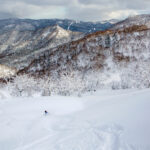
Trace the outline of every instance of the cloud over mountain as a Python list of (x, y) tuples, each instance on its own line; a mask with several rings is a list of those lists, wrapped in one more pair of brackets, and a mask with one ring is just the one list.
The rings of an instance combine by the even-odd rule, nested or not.
[(62, 0), (30, 0), (0, 0), (0, 17), (1, 19), (6, 18), (10, 18), (14, 17), (21, 18), (30, 18), (34, 19), (49, 18), (67, 18), (81, 20), (87, 20), (85, 21), (91, 20), (96, 21), (100, 20), (104, 20), (114, 18), (123, 18), (132, 15), (144, 13), (149, 13), (150, 11), (149, 7), (147, 6), (150, 6), (150, 1), (148, 0), (131, 0), (133, 1), (128, 0), (124, 1), (120, 0)]

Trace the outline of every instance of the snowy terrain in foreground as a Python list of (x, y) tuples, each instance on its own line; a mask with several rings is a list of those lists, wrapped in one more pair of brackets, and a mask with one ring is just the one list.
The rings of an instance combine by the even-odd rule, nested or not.
[[(90, 95), (86, 95), (80, 98), (76, 97), (65, 97), (21, 98), (7, 98), (5, 99), (1, 98), (0, 103), (0, 150), (150, 150), (150, 116), (149, 118), (150, 110), (150, 89), (146, 89), (144, 90), (130, 90), (100, 91)], [(44, 114), (45, 108), (49, 113), (46, 117)], [(5, 94), (0, 92), (3, 98)]]

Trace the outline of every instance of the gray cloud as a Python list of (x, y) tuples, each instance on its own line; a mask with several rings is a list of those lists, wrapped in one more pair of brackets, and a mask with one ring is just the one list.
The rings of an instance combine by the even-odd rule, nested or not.
[(0, 17), (1, 19), (6, 18), (12, 18), (16, 17), (21, 18), (30, 18), (34, 19), (47, 18), (66, 18), (89, 21), (90, 20), (96, 21), (109, 19), (114, 18), (123, 18), (128, 16), (129, 15), (137, 14), (142, 13), (150, 13), (150, 0), (128, 0), (124, 1), (120, 0), (0, 0)]
[(69, 3), (71, 1), (67, 0), (62, 0), (64, 1), (60, 0), (21, 0), (23, 1), (30, 4), (41, 5), (65, 5)]
[(71, 2), (69, 1), (71, 0), (62, 0), (64, 1), (60, 0), (0, 0), (0, 4), (4, 4), (5, 3), (9, 4), (14, 3), (23, 3), (37, 5), (65, 5)]
[(141, 9), (145, 8), (144, 9), (149, 7), (150, 5), (150, 1), (148, 0), (123, 0), (125, 1), (121, 0), (79, 0), (79, 3), (86, 5), (105, 5), (107, 8), (107, 5), (111, 5), (113, 7), (111, 8), (116, 8), (116, 6), (119, 10), (119, 8), (123, 9), (122, 8), (126, 9), (124, 8), (129, 9)]
[(1, 19), (10, 18), (16, 18), (16, 16), (17, 15), (13, 14), (6, 12), (1, 12), (0, 10), (0, 17)]

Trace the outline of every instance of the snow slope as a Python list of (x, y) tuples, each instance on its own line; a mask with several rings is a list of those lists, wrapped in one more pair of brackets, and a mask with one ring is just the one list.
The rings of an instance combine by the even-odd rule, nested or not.
[[(50, 97), (36, 98), (38, 97), (30, 98), (8, 98), (0, 100), (0, 150), (150, 150), (150, 121), (149, 117), (150, 111), (150, 89), (146, 89), (144, 90), (118, 90), (112, 91), (107, 90), (101, 91), (78, 98), (79, 97)], [(43, 113), (45, 109), (50, 113), (46, 116)]]
[(126, 19), (116, 23), (113, 27), (112, 29), (121, 29), (133, 26), (134, 25), (146, 25), (149, 29), (150, 25), (150, 15), (148, 14), (141, 14), (143, 15), (139, 15), (131, 16), (127, 18)]

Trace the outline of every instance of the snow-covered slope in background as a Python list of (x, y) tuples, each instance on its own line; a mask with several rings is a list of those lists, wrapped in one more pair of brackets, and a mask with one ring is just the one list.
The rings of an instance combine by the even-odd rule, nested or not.
[(122, 29), (133, 26), (134, 25), (145, 25), (150, 28), (150, 15), (148, 14), (142, 14), (144, 15), (139, 15), (131, 16), (126, 19), (115, 24), (112, 28), (113, 29)]
[[(131, 26), (133, 27), (123, 29), (125, 30), (123, 31), (118, 30), (114, 31), (102, 31), (98, 32), (88, 35), (81, 39), (64, 44), (53, 49), (48, 49), (47, 51), (41, 52), (40, 56), (33, 60), (31, 64), (23, 70), (26, 73), (36, 74), (37, 73), (41, 74), (44, 73), (61, 72), (64, 70), (68, 71), (70, 69), (76, 70), (80, 70), (81, 72), (85, 72), (91, 70), (96, 70), (109, 69), (113, 68), (117, 65), (124, 68), (126, 64), (127, 65), (131, 66), (132, 62), (143, 61), (141, 62), (148, 61), (150, 57), (150, 44), (149, 40), (150, 34), (150, 30), (145, 26)], [(113, 61), (107, 61), (108, 59)]]
[(105, 30), (113, 26), (112, 25), (109, 21), (103, 23), (101, 22), (86, 22), (73, 20), (63, 19), (65, 20), (59, 19), (45, 19), (41, 20), (23, 19), (3, 19), (5, 20), (0, 20), (0, 64), (3, 64), (8, 66), (15, 67), (18, 69), (22, 68), (29, 65), (33, 59), (40, 55), (39, 54), (47, 49), (52, 48), (57, 46), (82, 37), (86, 34), (87, 34), (102, 30)]
[[(58, 97), (32, 98), (28, 99), (24, 98), (18, 99), (14, 98), (4, 99), (0, 99), (0, 149), (3, 150), (80, 150), (150, 150), (150, 121), (149, 117), (150, 111), (150, 92), (149, 88), (144, 90), (134, 90), (108, 91), (100, 91), (91, 95), (86, 95), (80, 98), (74, 97)], [(44, 115), (44, 110), (46, 110), (50, 113), (48, 115)]]
[[(110, 83), (116, 82), (115, 76), (117, 76), (118, 84), (117, 82), (116, 88), (150, 88), (150, 80), (149, 76), (150, 70), (149, 71), (150, 49), (150, 40), (149, 42), (150, 34), (150, 29), (145, 26), (132, 26), (131, 28), (126, 28), (122, 31), (118, 30), (114, 31), (102, 31), (91, 34), (84, 37), (76, 41), (70, 42), (53, 49), (49, 49), (40, 54), (40, 55), (37, 59), (33, 60), (31, 64), (27, 67), (19, 71), (18, 74), (30, 74), (34, 76), (36, 75), (42, 77), (46, 75), (50, 75), (52, 77), (59, 78), (63, 74), (70, 74), (73, 72), (78, 72), (78, 78), (85, 81), (90, 82), (97, 75), (96, 79), (100, 79), (97, 83), (103, 84), (102, 80)], [(109, 89), (112, 84), (109, 84)]]
[(43, 52), (48, 49), (56, 47), (59, 45), (69, 42), (73, 40), (76, 40), (82, 37), (83, 37), (83, 33), (77, 32), (73, 32), (62, 28), (57, 25), (53, 26), (49, 26), (44, 28), (42, 28), (35, 30), (28, 30), (20, 31), (17, 27), (12, 29), (4, 32), (6, 33), (0, 32), (0, 63), (9, 66), (14, 67), (17, 69), (27, 66), (34, 59), (42, 52)]
[[(70, 76), (71, 81), (76, 79), (82, 81), (86, 85), (87, 82), (92, 82), (96, 75), (98, 80), (93, 83), (92, 89), (96, 90), (101, 87), (102, 88), (108, 87), (109, 88), (150, 88), (150, 71), (149, 67), (150, 63), (150, 28), (146, 25), (149, 23), (150, 19), (149, 15), (142, 15), (131, 17), (115, 25), (116, 30), (112, 30), (100, 31), (87, 35), (77, 32), (66, 30), (57, 25), (53, 26), (49, 26), (41, 28), (31, 29), (31, 27), (24, 22), (14, 27), (9, 29), (6, 33), (0, 32), (0, 64), (15, 68), (17, 71), (17, 75), (27, 74), (36, 77), (46, 78), (44, 76), (49, 76), (51, 85), (57, 85), (54, 89), (59, 89), (61, 81), (59, 80), (63, 76)], [(70, 85), (74, 86), (73, 82), (66, 82)], [(119, 25), (123, 25), (121, 29), (116, 27)], [(91, 90), (85, 86), (86, 91)], [(22, 28), (29, 29), (24, 31)], [(35, 88), (39, 87), (36, 84)], [(17, 87), (13, 86), (16, 90)], [(72, 24), (70, 24), (69, 29)], [(50, 92), (53, 88), (51, 88)]]

